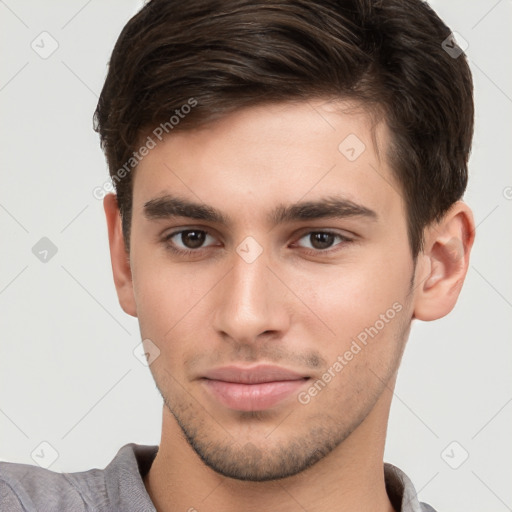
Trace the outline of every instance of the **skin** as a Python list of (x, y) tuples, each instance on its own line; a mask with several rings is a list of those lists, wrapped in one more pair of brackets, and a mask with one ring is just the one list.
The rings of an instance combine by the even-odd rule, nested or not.
[[(149, 152), (137, 168), (134, 179), (130, 254), (126, 254), (115, 195), (105, 197), (113, 272), (120, 303), (125, 312), (139, 318), (142, 339), (150, 339), (160, 352), (149, 367), (164, 400), (161, 444), (155, 460), (144, 482), (158, 512), (196, 509), (200, 511), (393, 511), (384, 487), (383, 456), (388, 416), (397, 372), (413, 318), (428, 321), (443, 317), (454, 307), (467, 271), (475, 231), (472, 213), (465, 203), (457, 201), (441, 221), (425, 229), (425, 246), (414, 265), (407, 236), (406, 214), (400, 188), (385, 158), (390, 135), (384, 122), (374, 123), (368, 114), (343, 101), (331, 103), (316, 101), (247, 107), (201, 129), (173, 133)], [(305, 392), (331, 368), (331, 381), (304, 405), (295, 392), (271, 408), (257, 412), (234, 410), (219, 403), (197, 377), (209, 369), (230, 364), (245, 366), (257, 363), (276, 364), (309, 377), (300, 390)], [(377, 217), (355, 216), (293, 221), (275, 225), (266, 216), (278, 205), (317, 200), (336, 194), (374, 211)], [(181, 217), (150, 219), (143, 213), (146, 202), (170, 194), (219, 209), (230, 223), (226, 224)], [(331, 367), (366, 328), (374, 325), (395, 303), (402, 307), (338, 373)], [(350, 161), (337, 147), (351, 133), (367, 146), (357, 159)], [(255, 260), (249, 263), (235, 250), (250, 235), (263, 250)], [(199, 249), (185, 236), (163, 237), (181, 229), (203, 230), (210, 234)], [(328, 231), (352, 241), (331, 237), (328, 246), (315, 245), (317, 231)], [(174, 254), (168, 247), (188, 248), (197, 252), (191, 255)]]

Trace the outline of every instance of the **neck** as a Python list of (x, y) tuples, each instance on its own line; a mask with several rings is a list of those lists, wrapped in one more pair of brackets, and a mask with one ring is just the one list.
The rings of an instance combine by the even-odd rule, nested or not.
[(271, 510), (277, 512), (303, 511), (316, 512), (353, 512), (357, 511), (394, 512), (386, 492), (383, 468), (383, 456), (387, 422), (392, 392), (389, 388), (382, 395), (370, 414), (345, 440), (327, 456), (306, 470), (294, 476), (273, 481), (261, 482), (240, 481), (222, 476), (205, 465), (186, 440), (172, 415), (164, 405), (162, 440), (156, 457), (144, 481), (147, 490), (158, 512), (194, 511), (207, 512), (216, 512), (220, 510), (227, 512)]

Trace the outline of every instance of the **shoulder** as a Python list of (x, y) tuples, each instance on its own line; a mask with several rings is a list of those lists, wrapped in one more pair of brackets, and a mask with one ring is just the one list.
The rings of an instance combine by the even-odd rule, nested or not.
[(1, 510), (12, 512), (29, 512), (43, 510), (50, 512), (80, 512), (91, 511), (100, 512), (103, 508), (96, 506), (107, 502), (104, 481), (101, 470), (95, 469), (80, 473), (59, 473), (33, 465), (4, 462), (0, 462), (0, 496), (2, 505)]
[(0, 512), (106, 512), (112, 510), (131, 510), (156, 512), (143, 483), (143, 477), (149, 469), (157, 453), (158, 446), (140, 445), (131, 443), (121, 447), (111, 462), (103, 469), (96, 468), (81, 472), (60, 473), (32, 465), (6, 462), (0, 462)]
[(434, 508), (427, 504), (419, 502), (417, 497), (417, 493), (409, 477), (401, 470), (397, 467), (389, 463), (384, 463), (384, 469), (386, 490), (395, 510), (402, 512), (436, 512)]
[(9, 483), (0, 478), (0, 499), (1, 509), (8, 511), (14, 512), (23, 511), (22, 505), (18, 497), (15, 492), (9, 484)]

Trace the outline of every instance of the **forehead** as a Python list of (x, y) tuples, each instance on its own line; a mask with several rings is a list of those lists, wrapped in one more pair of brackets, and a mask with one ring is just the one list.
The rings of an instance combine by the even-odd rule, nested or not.
[(267, 216), (271, 206), (336, 194), (376, 211), (385, 211), (403, 207), (399, 186), (384, 157), (389, 140), (387, 125), (356, 105), (345, 102), (328, 102), (317, 100), (313, 101), (258, 106), (243, 109), (199, 129), (171, 132), (161, 141), (155, 140), (156, 144), (139, 163), (134, 176), (134, 213), (143, 213), (144, 204), (160, 195), (171, 194), (186, 197), (197, 203), (209, 204), (229, 216), (254, 216), (260, 211)]

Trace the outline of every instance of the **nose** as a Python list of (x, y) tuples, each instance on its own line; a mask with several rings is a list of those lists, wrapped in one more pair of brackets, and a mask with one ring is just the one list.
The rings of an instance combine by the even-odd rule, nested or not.
[(287, 294), (282, 283), (276, 276), (276, 270), (269, 268), (269, 262), (264, 251), (256, 260), (249, 262), (243, 259), (238, 253), (234, 252), (232, 260), (234, 265), (216, 289), (216, 312), (214, 316), (214, 326), (221, 335), (241, 344), (255, 343), (263, 337), (272, 337), (279, 338), (289, 327), (289, 310), (286, 306)]

